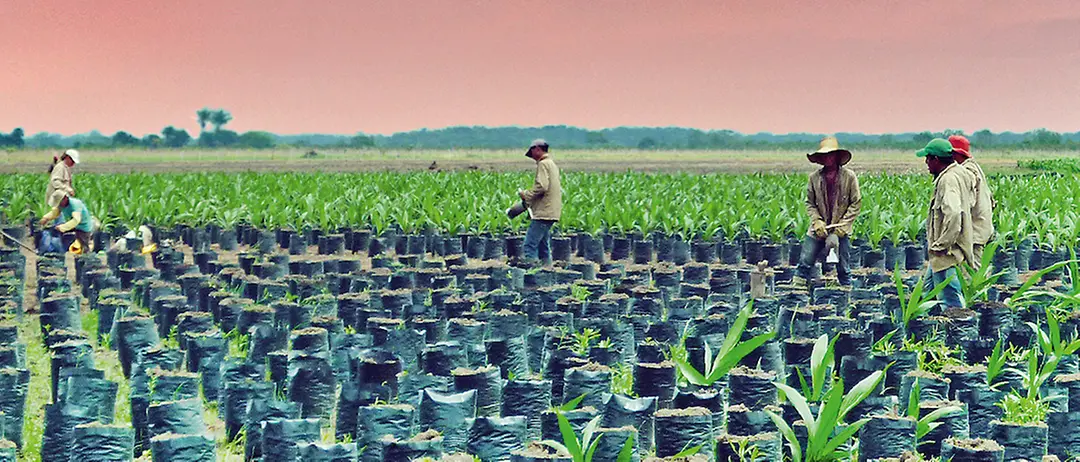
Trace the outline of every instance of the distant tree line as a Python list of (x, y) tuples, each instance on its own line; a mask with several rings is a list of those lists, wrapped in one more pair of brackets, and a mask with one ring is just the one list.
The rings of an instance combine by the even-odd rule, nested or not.
[[(518, 148), (535, 138), (545, 138), (557, 149), (629, 149), (652, 150), (677, 149), (725, 149), (738, 150), (761, 149), (804, 150), (814, 146), (824, 134), (804, 133), (775, 134), (769, 133), (744, 134), (729, 130), (704, 130), (676, 127), (624, 127), (596, 130), (561, 125), (538, 127), (503, 127), (463, 126), (434, 130), (423, 129), (389, 135), (341, 135), (319, 134), (280, 135), (262, 131), (236, 132), (224, 128), (234, 117), (226, 110), (205, 108), (195, 112), (201, 131), (196, 139), (183, 129), (167, 126), (158, 134), (149, 134), (140, 138), (122, 130), (108, 137), (96, 131), (67, 137), (43, 132), (25, 138), (22, 129), (16, 129), (7, 135), (0, 134), (0, 148), (133, 148), (160, 149), (185, 147), (259, 149), (281, 146), (370, 149), (493, 149)], [(1080, 150), (1080, 132), (1062, 133), (1039, 129), (1024, 133), (980, 131), (968, 134), (958, 130), (888, 134), (836, 133), (842, 145), (852, 148), (919, 149), (933, 138), (965, 133), (978, 149), (1059, 149)]]

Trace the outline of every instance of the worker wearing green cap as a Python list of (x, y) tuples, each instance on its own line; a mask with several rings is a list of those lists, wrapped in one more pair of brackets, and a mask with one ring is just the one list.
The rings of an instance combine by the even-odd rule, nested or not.
[(935, 287), (946, 283), (938, 298), (944, 302), (946, 309), (965, 307), (961, 293), (960, 274), (956, 271), (962, 262), (974, 266), (976, 262), (973, 252), (973, 233), (971, 212), (975, 199), (975, 179), (972, 173), (954, 161), (952, 144), (944, 139), (938, 138), (931, 141), (915, 155), (925, 159), (929, 171), (934, 177), (934, 190), (930, 205), (927, 222), (927, 236), (930, 274)]

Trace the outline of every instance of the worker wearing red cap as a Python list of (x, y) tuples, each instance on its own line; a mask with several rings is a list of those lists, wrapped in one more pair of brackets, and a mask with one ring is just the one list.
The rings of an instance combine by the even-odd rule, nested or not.
[(981, 264), (982, 250), (994, 235), (993, 214), (994, 202), (991, 188), (982, 169), (973, 158), (969, 141), (965, 136), (954, 135), (947, 138), (953, 148), (953, 157), (955, 161), (975, 176), (975, 201), (971, 210), (973, 251), (975, 258), (974, 266)]

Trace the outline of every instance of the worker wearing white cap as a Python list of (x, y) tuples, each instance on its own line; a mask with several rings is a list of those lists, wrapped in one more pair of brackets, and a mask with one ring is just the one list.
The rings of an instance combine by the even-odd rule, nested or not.
[(58, 205), (54, 201), (58, 196), (54, 194), (57, 190), (65, 193), (69, 196), (74, 197), (75, 193), (72, 183), (73, 166), (80, 163), (79, 152), (74, 149), (68, 149), (58, 158), (54, 158), (54, 163), (50, 171), (50, 178), (47, 186), (46, 197), (47, 202), (50, 207), (55, 207)]
[(525, 237), (523, 253), (526, 265), (537, 265), (549, 261), (551, 257), (551, 228), (561, 218), (562, 208), (560, 173), (558, 168), (548, 152), (549, 144), (540, 138), (532, 142), (525, 155), (536, 162), (536, 172), (533, 187), (527, 190), (519, 190), (518, 194), (527, 207), (530, 214), (531, 222)]

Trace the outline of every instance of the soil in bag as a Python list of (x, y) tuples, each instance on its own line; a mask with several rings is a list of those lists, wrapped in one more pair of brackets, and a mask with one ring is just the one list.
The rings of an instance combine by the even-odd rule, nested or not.
[(152, 458), (153, 462), (216, 462), (215, 443), (211, 437), (203, 435), (185, 435), (167, 434), (152, 438), (151, 443)]
[(467, 452), (477, 456), (483, 461), (507, 460), (512, 452), (523, 449), (526, 438), (526, 429), (527, 425), (525, 417), (517, 416), (509, 417), (479, 417), (472, 420), (467, 438)]
[(468, 419), (474, 418), (476, 413), (477, 394), (475, 390), (470, 390), (455, 394), (445, 394), (427, 390), (423, 390), (421, 396), (418, 417), (419, 428), (425, 430), (437, 430), (444, 436), (444, 449), (448, 452), (456, 452), (466, 450), (467, 428), (461, 423)]
[(1004, 460), (1004, 448), (995, 441), (986, 439), (948, 439), (942, 443), (942, 460), (946, 460), (954, 462), (999, 462)]
[(511, 454), (510, 462), (573, 462), (572, 456), (568, 453), (560, 451), (548, 445), (535, 442), (527, 443), (525, 448)]
[[(424, 460), (424, 458), (442, 458), (444, 451), (443, 447), (444, 439), (437, 431), (430, 430), (421, 433), (407, 440), (399, 440), (392, 437), (386, 437), (380, 441), (382, 456), (381, 460), (390, 461), (405, 461)], [(468, 457), (470, 462), (475, 459)]]
[(297, 419), (295, 420), (274, 420), (266, 421), (263, 425), (262, 453), (264, 462), (295, 462), (298, 457), (297, 443), (313, 443), (321, 440), (319, 419)]
[(764, 432), (747, 436), (723, 435), (717, 439), (716, 451), (717, 455), (716, 461), (742, 461), (746, 462), (767, 461), (782, 461), (782, 437), (776, 432)]
[(88, 424), (77, 425), (74, 429), (71, 453), (71, 460), (84, 461), (130, 461), (134, 450), (134, 431), (129, 425), (109, 425), (93, 422)]
[(689, 448), (702, 447), (698, 453), (710, 458), (713, 453), (712, 441), (713, 437), (711, 412), (704, 408), (673, 409), (662, 409), (655, 414), (656, 421), (655, 426), (656, 454), (660, 457), (671, 457)]

